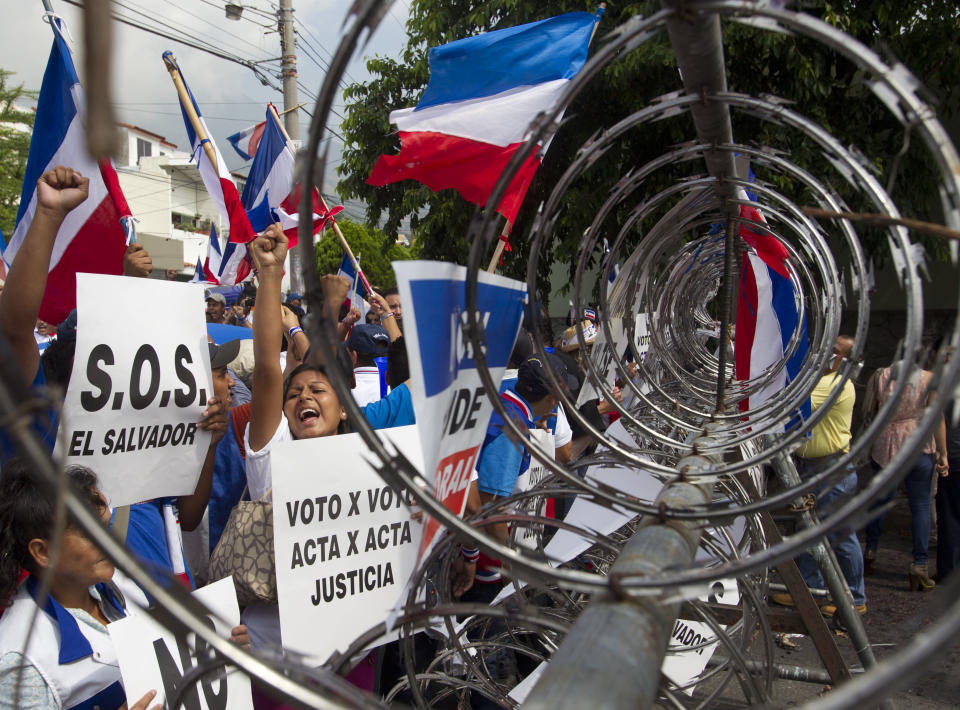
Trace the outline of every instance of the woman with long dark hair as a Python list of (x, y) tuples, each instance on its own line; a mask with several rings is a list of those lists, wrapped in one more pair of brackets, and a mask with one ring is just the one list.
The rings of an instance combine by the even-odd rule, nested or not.
[[(0, 619), (0, 708), (26, 708), (66, 710), (77, 707), (113, 710), (126, 707), (119, 666), (107, 624), (127, 615), (125, 599), (113, 581), (115, 566), (69, 518), (58, 535), (55, 529), (55, 492), (19, 459), (8, 460), (0, 473), (0, 599), (8, 605)], [(70, 466), (65, 474), (75, 493), (106, 523), (110, 512), (99, 489), (96, 475), (86, 467)], [(144, 710), (156, 694), (153, 690), (138, 701), (130, 710)], [(43, 581), (49, 586), (48, 594), (41, 596)], [(22, 569), (29, 574), (21, 583)]]

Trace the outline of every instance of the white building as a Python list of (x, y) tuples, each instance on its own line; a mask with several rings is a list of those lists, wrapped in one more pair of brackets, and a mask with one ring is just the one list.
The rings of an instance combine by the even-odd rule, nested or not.
[(229, 233), (229, 226), (224, 224), (202, 181), (196, 165), (190, 161), (190, 154), (179, 150), (162, 136), (130, 124), (121, 123), (117, 125), (122, 138), (120, 151), (115, 161), (120, 184), (132, 213), (139, 221), (137, 225), (138, 236), (154, 258), (156, 276), (161, 277), (166, 269), (175, 268), (191, 276), (198, 259), (205, 257), (211, 225), (215, 226), (223, 244)]

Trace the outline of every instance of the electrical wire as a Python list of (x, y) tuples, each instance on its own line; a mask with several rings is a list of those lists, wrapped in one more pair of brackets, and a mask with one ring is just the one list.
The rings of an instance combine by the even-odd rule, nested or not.
[[(282, 93), (282, 89), (270, 81), (265, 72), (257, 66), (250, 60), (227, 53), (214, 47), (208, 46), (156, 29), (146, 26), (130, 18), (120, 15), (115, 12), (111, 16), (116, 21), (146, 32), (201, 51), (250, 69), (264, 85)], [(84, 9), (84, 4), (78, 0), (63, 0), (64, 3)]]

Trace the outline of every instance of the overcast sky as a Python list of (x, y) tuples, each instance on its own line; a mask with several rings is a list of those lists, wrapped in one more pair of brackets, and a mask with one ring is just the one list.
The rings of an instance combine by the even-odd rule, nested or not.
[[(118, 121), (134, 124), (162, 136), (184, 150), (187, 141), (174, 87), (160, 57), (165, 50), (172, 50), (230, 169), (242, 169), (246, 166), (226, 140), (226, 136), (263, 119), (267, 101), (272, 101), (282, 110), (282, 94), (262, 84), (248, 68), (115, 21), (113, 95)], [(253, 8), (272, 15), (276, 4), (271, 0), (241, 0), (246, 7), (243, 21), (226, 20), (222, 0), (115, 0), (116, 11), (142, 24), (162, 25), (173, 34), (189, 33), (231, 54), (256, 61), (280, 56), (276, 22)], [(11, 81), (39, 90), (52, 41), (52, 31), (42, 19), (42, 0), (6, 0), (0, 31), (0, 68), (16, 72)], [(298, 38), (298, 62), (301, 85), (314, 96), (325, 77), (323, 68), (340, 41), (340, 27), (353, 0), (294, 0), (296, 27), (303, 39)], [(377, 54), (398, 57), (404, 43), (409, 0), (397, 0), (362, 53), (366, 56)], [(75, 40), (72, 46), (82, 82), (83, 70), (81, 10), (60, 0), (52, 0), (55, 11), (62, 16)], [(368, 76), (361, 57), (353, 60), (344, 81), (366, 80)], [(301, 138), (307, 138), (310, 118), (301, 112)], [(338, 161), (340, 142), (336, 138), (330, 148), (331, 161)], [(299, 101), (310, 101), (306, 108), (312, 111), (313, 98), (301, 89)], [(343, 114), (342, 97), (333, 108)], [(262, 65), (277, 71), (279, 62)], [(337, 130), (339, 119), (334, 114), (332, 127)], [(325, 190), (332, 191), (333, 185), (325, 184)], [(279, 87), (281, 80), (270, 78)]]

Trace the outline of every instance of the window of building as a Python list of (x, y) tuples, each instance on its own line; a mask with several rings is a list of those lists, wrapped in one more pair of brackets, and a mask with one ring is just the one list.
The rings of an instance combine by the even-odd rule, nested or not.
[(137, 158), (138, 162), (142, 157), (150, 157), (152, 154), (152, 144), (148, 141), (137, 137)]

